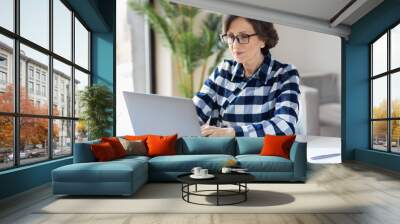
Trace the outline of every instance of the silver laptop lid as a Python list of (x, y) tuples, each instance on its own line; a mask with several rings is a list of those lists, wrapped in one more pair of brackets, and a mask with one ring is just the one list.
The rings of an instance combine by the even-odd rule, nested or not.
[(191, 99), (163, 96), (152, 94), (148, 94), (129, 92), (123, 92), (133, 130), (135, 135), (153, 134), (162, 135), (170, 135), (178, 133), (178, 136), (200, 136), (200, 124), (195, 109), (195, 107)]

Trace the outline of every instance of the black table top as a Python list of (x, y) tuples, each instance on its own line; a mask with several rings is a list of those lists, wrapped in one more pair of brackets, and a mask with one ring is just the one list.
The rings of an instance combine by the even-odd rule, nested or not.
[(219, 173), (211, 173), (216, 177), (209, 179), (194, 179), (189, 176), (193, 173), (188, 173), (186, 174), (178, 175), (177, 180), (183, 183), (190, 184), (227, 184), (246, 183), (251, 182), (255, 180), (254, 176), (248, 173), (225, 173), (227, 174)]

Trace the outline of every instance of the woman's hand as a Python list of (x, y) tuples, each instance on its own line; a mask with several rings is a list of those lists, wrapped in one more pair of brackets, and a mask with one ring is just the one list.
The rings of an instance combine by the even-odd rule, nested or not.
[(206, 124), (201, 127), (201, 134), (202, 136), (211, 137), (235, 137), (235, 131), (233, 128), (227, 127), (229, 128), (224, 128), (212, 126)]

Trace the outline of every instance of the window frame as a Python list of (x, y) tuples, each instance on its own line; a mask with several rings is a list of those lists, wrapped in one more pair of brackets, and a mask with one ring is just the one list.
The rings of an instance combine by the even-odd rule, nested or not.
[[(368, 44), (369, 50), (369, 100), (369, 148), (370, 150), (388, 153), (394, 154), (398, 155), (400, 152), (393, 152), (392, 149), (392, 134), (391, 136), (392, 121), (399, 121), (400, 117), (392, 117), (392, 110), (391, 106), (392, 102), (391, 95), (391, 82), (392, 76), (399, 72), (400, 72), (400, 67), (391, 69), (391, 30), (397, 26), (400, 25), (400, 21), (397, 21), (388, 28), (374, 39)], [(386, 77), (387, 95), (387, 102), (386, 109), (387, 111), (386, 118), (373, 118), (373, 82), (374, 80), (382, 77)], [(387, 60), (386, 71), (382, 73), (374, 75), (373, 72), (373, 44), (386, 34), (387, 36)], [(374, 148), (373, 123), (377, 121), (386, 121), (387, 134), (386, 144), (387, 146), (385, 151)]]
[[(87, 74), (89, 78), (88, 86), (92, 85), (91, 53), (92, 45), (91, 41), (92, 31), (78, 14), (72, 8), (65, 0), (59, 0), (67, 9), (71, 11), (71, 16), (70, 20), (71, 24), (71, 58), (67, 59), (53, 51), (53, 31), (54, 33), (53, 25), (54, 21), (53, 14), (53, 0), (48, 0), (49, 4), (49, 47), (48, 49), (27, 39), (20, 35), (20, 0), (13, 0), (14, 19), (14, 30), (12, 31), (0, 26), (0, 34), (13, 40), (12, 69), (11, 69), (14, 80), (14, 108), (13, 112), (4, 112), (0, 111), (0, 116), (11, 116), (13, 120), (13, 150), (14, 156), (13, 166), (10, 167), (0, 168), (0, 172), (25, 166), (29, 166), (35, 164), (57, 159), (73, 156), (75, 139), (75, 130), (76, 122), (80, 118), (75, 116), (75, 109), (73, 106), (70, 116), (59, 116), (53, 115), (53, 59), (72, 67), (71, 68), (71, 91), (72, 95), (71, 104), (74, 105), (75, 101), (75, 90), (74, 86), (75, 78), (75, 69)], [(48, 99), (49, 112), (45, 115), (21, 113), (20, 110), (20, 66), (20, 47), (21, 43), (22, 44), (48, 56), (49, 60), (48, 66), (47, 83), (45, 88)], [(43, 118), (47, 119), (48, 125), (47, 147), (48, 153), (47, 157), (40, 161), (31, 163), (21, 164), (19, 144), (20, 138), (20, 118)], [(54, 150), (53, 143), (53, 123), (58, 120), (62, 120), (71, 121), (71, 153), (67, 155), (57, 156), (53, 155)], [(89, 60), (88, 70), (75, 63), (75, 18), (81, 23), (88, 32), (88, 62)], [(33, 79), (31, 79), (29, 71), (30, 65), (27, 64), (26, 82), (33, 81), (34, 87), (36, 83), (42, 83), (41, 75), (43, 71), (39, 72), (39, 80), (36, 80), (36, 69), (33, 70)], [(37, 95), (42, 97), (42, 94)], [(33, 91), (36, 92), (35, 87)]]

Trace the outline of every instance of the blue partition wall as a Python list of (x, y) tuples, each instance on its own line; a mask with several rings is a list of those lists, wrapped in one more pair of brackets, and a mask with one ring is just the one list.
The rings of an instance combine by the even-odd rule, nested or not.
[(400, 21), (400, 0), (385, 0), (385, 1), (357, 22), (351, 28), (351, 35), (349, 40), (342, 39), (343, 85), (343, 108), (342, 133), (343, 139), (342, 152), (343, 160), (355, 160), (382, 167), (388, 169), (400, 171), (400, 156), (392, 154), (370, 150), (370, 133), (369, 108), (370, 104), (369, 91), (369, 78), (370, 74), (369, 55), (369, 44), (376, 38), (390, 27)]
[[(116, 27), (115, 23), (116, 19), (116, 4), (115, 0), (66, 0), (66, 1), (88, 26), (92, 34), (91, 39), (91, 59), (92, 83), (102, 83), (106, 85), (115, 93), (115, 65), (116, 60), (115, 45)], [(0, 172), (0, 199), (22, 192), (47, 183), (51, 181), (51, 171), (56, 168), (62, 166), (72, 163), (72, 157), (64, 158), (63, 159), (48, 161), (42, 163), (30, 165)], [(115, 110), (113, 115), (114, 125), (110, 129), (110, 133), (115, 133)], [(115, 94), (114, 94), (114, 103), (115, 101)]]

